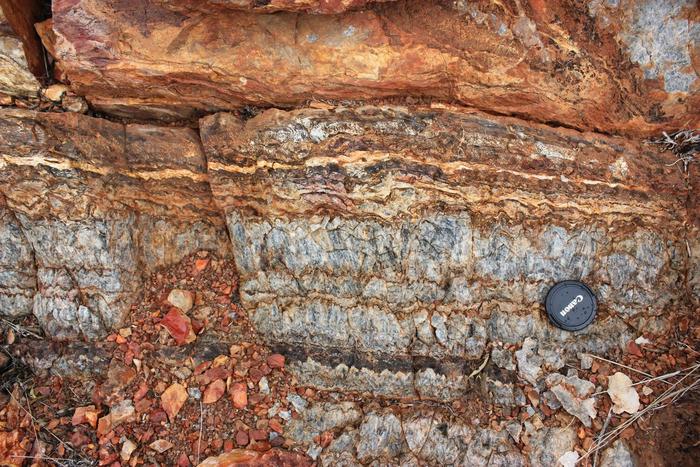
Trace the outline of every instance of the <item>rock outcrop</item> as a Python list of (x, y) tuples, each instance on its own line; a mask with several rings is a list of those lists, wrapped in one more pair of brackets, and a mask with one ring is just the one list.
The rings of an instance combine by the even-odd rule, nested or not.
[(0, 195), (0, 316), (14, 318), (25, 316), (31, 314), (33, 300), (36, 293), (36, 271), (32, 248), (25, 236), (17, 219), (12, 211), (6, 206), (4, 197)]
[[(688, 262), (684, 233), (686, 188), (678, 170), (664, 166), (670, 160), (627, 140), (533, 125), (517, 120), (447, 109), (366, 107), (329, 110), (268, 111), (245, 122), (228, 113), (202, 119), (201, 130), (214, 197), (225, 212), (241, 280), (241, 299), (262, 337), (299, 360), (294, 369), (303, 380), (330, 389), (353, 388), (397, 396), (414, 395), (414, 387), (429, 388), (422, 396), (448, 400), (468, 390), (466, 375), (481, 362), (487, 341), (519, 342), (529, 335), (565, 343), (569, 352), (616, 347), (628, 338), (625, 321), (648, 326), (663, 326), (663, 311), (684, 302)], [(604, 307), (596, 326), (577, 334), (554, 331), (538, 308), (547, 289), (557, 280), (583, 279), (597, 290)]]
[[(159, 267), (177, 262), (186, 255), (201, 249), (210, 249), (225, 253), (229, 247), (223, 223), (214, 207), (206, 177), (206, 165), (197, 134), (193, 130), (142, 125), (126, 125), (70, 113), (58, 114), (4, 109), (0, 114), (0, 140), (4, 141), (0, 161), (0, 188), (13, 214), (3, 216), (6, 236), (11, 243), (25, 235), (31, 250), (17, 240), (17, 250), (9, 249), (10, 259), (1, 263), (5, 268), (15, 257), (25, 263), (33, 256), (38, 292), (34, 297), (33, 311), (48, 334), (61, 340), (83, 335), (93, 339), (122, 323), (145, 275)], [(23, 312), (22, 302), (2, 314), (16, 315)], [(2, 284), (3, 289), (17, 287), (11, 280)], [(28, 267), (24, 271), (28, 277), (34, 270)], [(22, 280), (30, 287), (31, 277)]]
[[(583, 129), (636, 134), (657, 133), (666, 128), (699, 122), (698, 78), (692, 63), (697, 60), (698, 22), (690, 1), (586, 2), (585, 8), (570, 2), (530, 2), (525, 6), (501, 7), (490, 2), (428, 2), (413, 0), (371, 4), (365, 10), (337, 15), (314, 15), (284, 12), (270, 16), (220, 7), (224, 4), (247, 6), (250, 2), (198, 2), (206, 11), (180, 10), (172, 6), (193, 4), (187, 1), (149, 3), (147, 8), (134, 8), (132, 2), (92, 0), (54, 0), (52, 29), (43, 39), (74, 91), (86, 97), (94, 108), (111, 114), (142, 118), (190, 119), (203, 113), (249, 106), (294, 106), (311, 99), (373, 99), (410, 96), (455, 101), (487, 111)], [(302, 2), (269, 2), (271, 9)], [(337, 3), (309, 2), (309, 9)], [(216, 4), (218, 8), (211, 14), (205, 8)]]
[(32, 72), (30, 66), (33, 62), (34, 56), (27, 53), (21, 38), (13, 29), (4, 12), (2, 4), (0, 2), (0, 93), (15, 96), (29, 97), (38, 95), (40, 84)]
[[(187, 465), (245, 464), (551, 466), (584, 453), (598, 438), (609, 367), (594, 368), (593, 355), (619, 353), (642, 360), (653, 349), (640, 345), (669, 330), (692, 333), (689, 312), (700, 304), (700, 182), (695, 131), (700, 125), (700, 15), (696, 0), (474, 0), (0, 0), (0, 104), (0, 133), (0, 318), (13, 328), (3, 342), (34, 336), (33, 314), (47, 336), (24, 359), (38, 372), (110, 381), (85, 388), (96, 409), (113, 408), (90, 443), (104, 465), (118, 461), (115, 438), (127, 447), (122, 461)], [(542, 302), (553, 283), (580, 278), (595, 292), (600, 308), (591, 326), (571, 334), (549, 323)], [(178, 428), (198, 418), (198, 433), (178, 433), (178, 442), (197, 456), (175, 455), (175, 438), (152, 439), (167, 421)], [(601, 453), (601, 465), (634, 465), (633, 455), (618, 442)], [(687, 361), (669, 354), (662, 365), (646, 366), (650, 376)], [(646, 405), (662, 382), (655, 377), (641, 400)], [(218, 410), (226, 404), (236, 416), (223, 422)], [(686, 129), (682, 151), (675, 142), (680, 129)]]

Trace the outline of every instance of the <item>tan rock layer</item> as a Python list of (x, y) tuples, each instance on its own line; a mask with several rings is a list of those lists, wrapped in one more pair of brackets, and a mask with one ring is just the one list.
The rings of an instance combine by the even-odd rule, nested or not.
[(9, 109), (0, 111), (0, 189), (29, 243), (35, 261), (38, 292), (34, 295), (33, 312), (49, 335), (61, 339), (72, 339), (80, 335), (95, 338), (122, 324), (134, 299), (140, 292), (144, 276), (159, 267), (178, 262), (186, 255), (201, 249), (212, 249), (226, 254), (229, 249), (224, 223), (213, 203), (206, 175), (206, 166), (197, 133), (190, 129), (120, 124), (76, 114), (43, 113)]
[(483, 114), (438, 108), (366, 107), (331, 111), (308, 109), (286, 112), (272, 109), (244, 123), (232, 114), (218, 114), (201, 121), (213, 190), (220, 206), (268, 218), (327, 214), (388, 220), (400, 217), (418, 217), (439, 209), (449, 211), (470, 210), (485, 218), (506, 215), (512, 220), (523, 223), (548, 221), (570, 223), (576, 218), (613, 223), (637, 220), (657, 224), (661, 218), (679, 227), (685, 220), (683, 203), (687, 192), (681, 172), (666, 165), (673, 156), (661, 157), (653, 148), (626, 140), (532, 124), (513, 119), (491, 117)]
[[(76, 92), (86, 96), (95, 108), (109, 113), (142, 118), (192, 118), (207, 112), (239, 108), (244, 105), (291, 106), (313, 99), (378, 99), (413, 96), (455, 101), (494, 113), (522, 116), (527, 119), (604, 132), (624, 132), (637, 135), (698, 123), (698, 79), (691, 66), (693, 20), (684, 8), (660, 8), (649, 2), (603, 6), (589, 12), (564, 0), (560, 2), (496, 5), (491, 2), (423, 2), (415, 0), (380, 3), (367, 10), (327, 16), (287, 13), (264, 15), (239, 11), (179, 12), (154, 3), (146, 9), (130, 7), (130, 2), (93, 0), (53, 1), (53, 34), (45, 34), (44, 40)], [(641, 33), (652, 27), (661, 31), (650, 38)], [(664, 39), (675, 34), (675, 41)]]

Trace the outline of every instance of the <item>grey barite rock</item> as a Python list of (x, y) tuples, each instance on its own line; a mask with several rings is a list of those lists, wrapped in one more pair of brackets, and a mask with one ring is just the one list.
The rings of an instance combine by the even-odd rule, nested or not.
[(558, 467), (558, 460), (565, 452), (573, 450), (577, 440), (575, 428), (571, 427), (545, 427), (541, 429), (533, 432), (530, 436), (530, 446), (531, 450), (529, 456), (531, 466), (552, 467)]
[(0, 317), (9, 318), (17, 318), (31, 314), (33, 307), (33, 298), (37, 288), (36, 270), (32, 248), (25, 236), (18, 221), (0, 196)]
[(357, 423), (362, 417), (362, 413), (354, 403), (348, 402), (342, 402), (337, 404), (329, 403), (322, 403), (314, 404), (307, 410), (301, 411), (299, 417), (293, 419), (285, 431), (285, 435), (298, 442), (310, 443), (314, 437), (328, 430), (333, 430)]
[(357, 458), (361, 463), (379, 458), (390, 459), (398, 458), (400, 454), (406, 450), (406, 443), (404, 439), (401, 423), (398, 417), (392, 413), (383, 414), (371, 413), (365, 416), (359, 428), (359, 441), (356, 447)]
[(537, 340), (528, 337), (524, 341), (521, 349), (515, 352), (516, 359), (518, 363), (518, 375), (533, 386), (537, 384), (537, 380), (542, 374), (541, 365), (542, 367), (543, 359), (537, 353)]
[(602, 452), (600, 466), (603, 467), (635, 467), (636, 465), (634, 458), (624, 441), (618, 440)]
[(494, 347), (491, 353), (491, 360), (500, 368), (505, 369), (510, 371), (514, 371), (516, 367), (513, 361), (513, 353), (507, 350), (498, 347)]

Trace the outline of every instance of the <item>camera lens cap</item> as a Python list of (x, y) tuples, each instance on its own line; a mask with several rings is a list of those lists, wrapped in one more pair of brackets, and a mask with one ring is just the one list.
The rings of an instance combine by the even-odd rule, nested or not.
[(589, 287), (579, 281), (567, 280), (555, 284), (549, 291), (546, 297), (545, 303), (545, 307), (550, 320), (559, 328), (569, 331), (577, 331), (585, 328), (592, 322), (595, 317), (597, 309), (597, 301), (594, 294)]

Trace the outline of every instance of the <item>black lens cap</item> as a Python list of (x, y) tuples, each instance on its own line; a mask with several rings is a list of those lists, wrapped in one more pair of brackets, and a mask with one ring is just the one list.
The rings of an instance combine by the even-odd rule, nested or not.
[(567, 280), (555, 284), (549, 291), (546, 297), (545, 306), (548, 315), (550, 319), (554, 324), (562, 329), (569, 331), (577, 331), (585, 328), (592, 322), (596, 314), (597, 308), (597, 302), (595, 296), (589, 287), (579, 281)]

